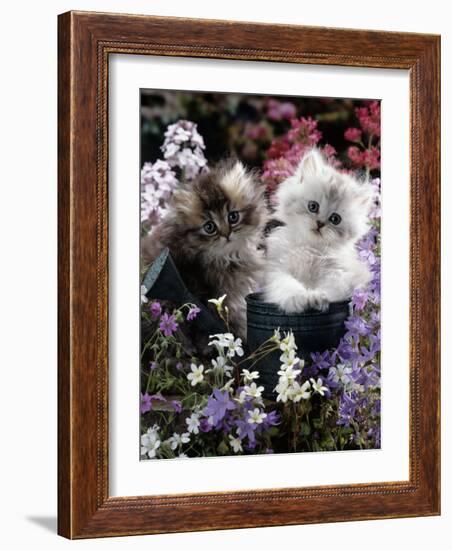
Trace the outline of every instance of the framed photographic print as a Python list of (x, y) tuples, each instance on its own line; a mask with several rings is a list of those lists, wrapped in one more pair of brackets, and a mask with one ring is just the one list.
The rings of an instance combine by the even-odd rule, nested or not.
[(440, 514), (439, 233), (440, 206), (439, 139), (439, 36), (81, 12), (59, 15), (59, 534), (77, 538), (430, 515)]

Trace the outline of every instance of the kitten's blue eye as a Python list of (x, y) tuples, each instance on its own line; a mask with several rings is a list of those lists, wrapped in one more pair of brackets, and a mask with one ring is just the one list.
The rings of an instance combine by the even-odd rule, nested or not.
[(329, 216), (329, 221), (334, 225), (339, 225), (342, 219), (340, 215), (336, 213), (332, 213), (330, 217)]
[(240, 219), (240, 213), (237, 211), (232, 211), (228, 213), (228, 220), (229, 224), (234, 225), (238, 223)]
[(205, 223), (204, 222), (203, 228), (206, 234), (211, 235), (215, 233), (217, 229), (216, 224), (212, 221), (210, 220)]
[(319, 209), (319, 205), (318, 202), (314, 201), (309, 201), (308, 204), (308, 208), (309, 212), (314, 213), (318, 213)]

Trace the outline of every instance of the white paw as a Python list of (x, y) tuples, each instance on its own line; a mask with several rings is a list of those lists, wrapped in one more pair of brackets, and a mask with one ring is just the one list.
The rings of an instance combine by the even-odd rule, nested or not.
[(301, 312), (309, 308), (306, 295), (304, 294), (296, 294), (298, 295), (286, 296), (280, 301), (279, 305), (282, 310), (287, 313), (292, 313)]
[(329, 302), (326, 293), (322, 291), (310, 291), (307, 300), (308, 308), (313, 308), (311, 309), (319, 310), (323, 312), (327, 310), (329, 306)]

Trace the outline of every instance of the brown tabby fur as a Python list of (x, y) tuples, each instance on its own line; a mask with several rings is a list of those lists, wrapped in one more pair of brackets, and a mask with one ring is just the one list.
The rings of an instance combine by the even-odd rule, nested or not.
[[(189, 290), (206, 304), (209, 299), (227, 295), (224, 303), (228, 306), (231, 330), (238, 336), (246, 337), (246, 309), (245, 296), (257, 289), (263, 270), (263, 254), (261, 248), (264, 230), (267, 220), (267, 211), (263, 195), (264, 189), (254, 173), (247, 171), (239, 161), (223, 161), (207, 173), (200, 175), (196, 182), (183, 184), (174, 194), (167, 215), (158, 227), (147, 237), (143, 239), (143, 260), (149, 264), (164, 247), (168, 247), (179, 271)], [(217, 232), (213, 235), (207, 235), (202, 226), (209, 220), (215, 221)], [(235, 210), (240, 213), (240, 222), (232, 226), (228, 221), (228, 213)]]

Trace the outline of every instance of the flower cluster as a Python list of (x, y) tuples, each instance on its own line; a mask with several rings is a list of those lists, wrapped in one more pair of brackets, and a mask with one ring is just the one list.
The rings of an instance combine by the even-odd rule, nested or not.
[(161, 148), (165, 160), (158, 159), (153, 163), (145, 162), (141, 171), (141, 221), (144, 225), (145, 230), (149, 230), (160, 222), (167, 213), (167, 204), (175, 189), (183, 182), (188, 182), (192, 180), (203, 170), (207, 170), (207, 162), (203, 152), (205, 148), (203, 139), (198, 132), (196, 124), (186, 120), (181, 120), (176, 123), (169, 125), (165, 133), (165, 139)]
[(193, 122), (186, 120), (180, 120), (173, 124), (169, 125), (165, 133), (165, 139), (161, 149), (168, 164), (173, 167), (177, 167), (181, 169), (183, 173), (183, 179), (186, 181), (191, 181), (208, 165), (203, 151), (205, 148), (204, 140), (197, 130), (197, 125)]
[(174, 172), (166, 161), (158, 160), (153, 163), (145, 163), (141, 171), (141, 222), (148, 222), (152, 225), (156, 225), (166, 214), (166, 203), (179, 183)]
[(354, 169), (364, 169), (368, 172), (380, 169), (380, 150), (381, 114), (380, 103), (377, 101), (368, 101), (361, 107), (356, 107), (355, 112), (360, 128), (350, 127), (345, 131), (344, 136), (346, 140), (355, 143), (347, 148), (347, 155)]
[[(322, 134), (318, 128), (318, 122), (311, 117), (301, 117), (290, 119), (291, 127), (287, 133), (280, 137), (274, 139), (266, 153), (267, 158), (264, 162), (263, 171), (263, 179), (267, 186), (269, 192), (272, 193), (277, 185), (285, 179), (293, 174), (298, 164), (305, 153), (314, 146), (317, 146), (322, 138)], [(321, 148), (325, 156), (335, 165), (335, 148), (327, 144)]]

